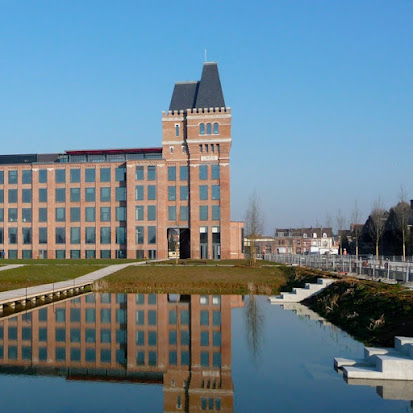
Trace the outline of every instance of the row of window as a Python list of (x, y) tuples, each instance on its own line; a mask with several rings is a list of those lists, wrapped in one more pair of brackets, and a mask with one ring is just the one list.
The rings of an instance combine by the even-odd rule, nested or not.
[[(100, 227), (99, 231), (101, 244), (112, 244), (111, 228), (109, 227)], [(96, 227), (86, 227), (84, 233), (84, 242), (87, 244), (96, 244)], [(81, 244), (81, 227), (70, 227), (70, 244)], [(126, 227), (116, 227), (115, 232), (115, 244), (126, 244)], [(66, 227), (59, 227), (55, 229), (55, 244), (66, 244)], [(22, 228), (22, 242), (24, 245), (28, 245), (32, 244), (32, 228)], [(49, 241), (47, 227), (39, 227), (38, 240), (39, 244), (47, 244)], [(8, 244), (18, 244), (18, 228), (8, 228)], [(148, 244), (156, 244), (156, 226), (148, 226), (147, 230)], [(144, 231), (144, 227), (139, 227), (136, 229), (137, 244), (143, 244)], [(4, 228), (0, 228), (0, 244), (4, 244)], [(139, 228), (139, 238), (138, 235), (138, 229)]]
[[(199, 165), (199, 180), (207, 180), (209, 177), (209, 169), (211, 172), (211, 179), (220, 179), (220, 165), (216, 164), (211, 165)], [(175, 166), (169, 166), (168, 169), (168, 181), (177, 181), (176, 174), (177, 171)], [(188, 180), (188, 168), (185, 166), (180, 166), (180, 181), (184, 181)]]
[[(208, 185), (199, 185), (199, 200), (208, 200)], [(211, 200), (220, 200), (220, 185), (211, 185)], [(177, 197), (176, 196), (176, 186), (168, 186), (168, 201), (176, 201)], [(180, 186), (180, 200), (188, 200), (189, 196), (188, 190), (188, 186)]]
[[(96, 168), (86, 168), (84, 171), (84, 182), (96, 182)], [(100, 182), (111, 182), (111, 168), (99, 168), (99, 174)], [(81, 169), (69, 169), (70, 183), (81, 183)], [(66, 169), (55, 169), (55, 183), (66, 183)], [(18, 184), (19, 180), (19, 170), (10, 170), (8, 173), (8, 185)], [(122, 166), (115, 169), (115, 180), (119, 182), (126, 180), (126, 168)], [(32, 184), (32, 170), (23, 170), (21, 180), (22, 184)], [(47, 169), (39, 169), (38, 176), (39, 183), (48, 183), (48, 173)], [(148, 179), (156, 179), (156, 166), (148, 166)], [(0, 171), (0, 185), (4, 184), (4, 171)]]
[[(69, 189), (70, 202), (81, 202), (81, 189), (78, 187), (74, 187)], [(96, 202), (96, 188), (85, 188), (84, 193), (84, 202)], [(111, 187), (100, 187), (100, 202), (111, 202)], [(66, 202), (66, 188), (57, 188), (55, 191), (55, 202), (59, 203)], [(32, 189), (22, 189), (21, 194), (21, 203), (32, 203)], [(115, 190), (115, 201), (126, 201), (126, 187), (117, 187)], [(48, 197), (48, 188), (39, 188), (38, 193), (38, 198), (40, 203), (49, 202)], [(8, 203), (18, 203), (18, 189), (8, 189)], [(0, 203), (4, 203), (4, 190), (0, 190)], [(153, 185), (152, 193), (156, 193), (156, 187)]]
[[(211, 219), (215, 221), (221, 219), (220, 208), (220, 205), (210, 207), (206, 206), (199, 206), (199, 220), (204, 221), (209, 221), (209, 214), (208, 212), (210, 208), (212, 211), (211, 215)], [(168, 221), (177, 221), (178, 217), (177, 216), (177, 210), (176, 206), (168, 206)], [(180, 206), (180, 212), (179, 221), (188, 221), (189, 218), (188, 213), (188, 206)]]
[(202, 135), (208, 134), (206, 135), (213, 134), (219, 134), (219, 124), (216, 122), (212, 124), (211, 123), (203, 124), (205, 123), (200, 123), (199, 128), (199, 134)]
[[(110, 249), (103, 249), (99, 250), (100, 258), (103, 259), (120, 258), (118, 259), (126, 258), (126, 250), (123, 249), (115, 250), (115, 257)], [(22, 259), (30, 259), (34, 258), (46, 259), (48, 258), (48, 254), (47, 250), (39, 250), (33, 257), (33, 251), (24, 249), (22, 252)], [(135, 258), (143, 258), (147, 256), (152, 259), (156, 259), (156, 250), (148, 250), (146, 256), (144, 252), (145, 251), (137, 251), (137, 255), (142, 252), (142, 256), (138, 256)], [(14, 249), (8, 249), (7, 254), (5, 250), (4, 253), (6, 254), (5, 258), (14, 259), (18, 259), (18, 250)], [(69, 259), (81, 259), (81, 250), (71, 249), (69, 252)], [(86, 249), (84, 252), (84, 257), (87, 259), (96, 259), (96, 251), (92, 249)], [(55, 254), (54, 258), (59, 259), (66, 259), (66, 250), (55, 250)]]
[(203, 144), (199, 145), (200, 152), (203, 153), (203, 152), (207, 153), (211, 152), (212, 153), (219, 153), (220, 149), (220, 145), (218, 144)]
[[(83, 219), (87, 222), (96, 222), (96, 207), (85, 207)], [(81, 222), (81, 207), (70, 207), (69, 212), (70, 222)], [(111, 207), (100, 207), (100, 222), (111, 222)], [(55, 210), (55, 222), (66, 222), (66, 207), (57, 207)], [(121, 206), (115, 208), (115, 221), (126, 221), (126, 207)], [(8, 222), (19, 222), (19, 208), (8, 208)], [(22, 222), (32, 222), (32, 208), (21, 208), (21, 218)], [(47, 208), (39, 208), (38, 222), (48, 222), (47, 212)], [(156, 220), (156, 206), (148, 206), (148, 215), (147, 213), (148, 220)], [(4, 222), (4, 209), (0, 207), (0, 222)], [(138, 210), (136, 214), (138, 218)]]

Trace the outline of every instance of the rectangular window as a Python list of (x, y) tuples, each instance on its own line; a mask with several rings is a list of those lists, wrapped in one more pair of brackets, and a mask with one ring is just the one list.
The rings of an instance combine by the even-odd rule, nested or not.
[(117, 227), (116, 230), (116, 243), (119, 244), (126, 244), (126, 228), (124, 227)]
[(109, 187), (101, 187), (100, 190), (100, 201), (103, 202), (110, 202), (111, 198), (111, 188)]
[(88, 222), (95, 222), (96, 218), (95, 207), (86, 207), (85, 210), (85, 221)]
[(220, 214), (220, 206), (212, 206), (212, 219), (215, 220), (219, 220), (221, 219)]
[(181, 310), (181, 325), (189, 325), (189, 311), (187, 310)]
[(135, 191), (135, 200), (144, 200), (144, 186), (140, 185), (137, 185)]
[(221, 345), (221, 332), (219, 331), (214, 331), (213, 334), (213, 346), (220, 347)]
[(156, 219), (156, 207), (154, 206), (148, 206), (147, 209), (147, 220), (150, 221), (155, 221)]
[(168, 181), (175, 181), (176, 179), (176, 167), (174, 166), (170, 166), (172, 167), (168, 167)]
[[(0, 208), (0, 222), (4, 222), (4, 208)], [(2, 243), (1, 241), (0, 243)]]
[(80, 207), (71, 207), (70, 210), (70, 222), (80, 222)]
[(80, 227), (71, 227), (70, 230), (70, 243), (73, 244), (80, 244)]
[(142, 226), (137, 226), (136, 229), (136, 243), (139, 244), (143, 244), (144, 242), (144, 227)]
[(116, 207), (116, 220), (119, 221), (126, 221), (126, 207)]
[(101, 207), (100, 210), (100, 221), (103, 222), (110, 222), (111, 220), (111, 207)]
[(92, 188), (88, 187), (90, 188), (85, 188), (85, 202), (95, 202), (95, 197), (96, 199), (95, 192), (95, 188)]
[(175, 201), (176, 199), (176, 187), (174, 186), (168, 186), (168, 200), (171, 201)]
[(95, 227), (86, 227), (85, 236), (85, 243), (88, 244), (95, 244), (96, 240), (96, 232)]
[(208, 178), (208, 166), (206, 165), (200, 165), (199, 168), (199, 179), (202, 180), (207, 180)]
[(207, 310), (204, 310), (200, 311), (200, 325), (203, 326), (208, 326), (209, 324), (209, 312)]
[(117, 167), (115, 171), (115, 179), (117, 182), (121, 182), (126, 181), (126, 168), (124, 167)]
[(4, 171), (0, 171), (0, 184), (3, 185), (4, 183)]
[(22, 192), (22, 202), (25, 203), (31, 203), (32, 201), (32, 190), (30, 189), (23, 189)]
[(200, 344), (202, 346), (209, 346), (209, 332), (207, 331), (201, 331)]
[(40, 188), (39, 191), (39, 202), (47, 202), (47, 188)]
[(80, 202), (80, 188), (70, 188), (70, 201), (73, 202)]
[(32, 222), (32, 209), (30, 208), (23, 208), (22, 211), (22, 218), (23, 222)]
[(109, 227), (101, 227), (100, 230), (100, 240), (101, 244), (110, 244), (111, 242), (111, 228)]
[(209, 365), (209, 352), (205, 351), (202, 351), (201, 354), (201, 367), (208, 367)]
[(220, 185), (212, 185), (212, 199), (215, 200), (220, 200)]
[(156, 200), (156, 186), (154, 185), (149, 185), (147, 188), (147, 199), (150, 200)]
[(211, 168), (212, 179), (220, 179), (220, 165), (212, 165)]
[(148, 244), (156, 244), (156, 227), (154, 226), (148, 226)]
[(80, 169), (70, 169), (70, 182), (73, 183), (80, 183)]
[(180, 186), (180, 200), (188, 200), (188, 186)]
[[(8, 231), (8, 240), (9, 244), (17, 244), (17, 228), (9, 228)], [(9, 257), (10, 259), (10, 256)]]
[(47, 208), (39, 208), (39, 222), (47, 222)]
[(147, 179), (148, 181), (152, 180), (156, 180), (156, 166), (148, 166), (147, 169)]
[(136, 220), (144, 220), (144, 206), (136, 206)]
[(216, 326), (221, 326), (221, 312), (219, 311), (213, 311), (213, 325)]
[(174, 206), (168, 206), (168, 220), (171, 221), (175, 221), (176, 219), (176, 207)]
[(18, 199), (18, 194), (17, 189), (9, 189), (8, 192), (8, 202), (11, 203), (17, 203)]
[(188, 206), (180, 206), (180, 220), (183, 221), (188, 221), (189, 217), (188, 216)]
[(85, 171), (85, 182), (95, 182), (96, 178), (96, 169), (94, 168), (87, 168)]
[(40, 169), (39, 172), (39, 183), (47, 183), (47, 169)]
[(180, 166), (180, 181), (188, 181), (188, 166)]
[(16, 171), (8, 171), (8, 183), (11, 184), (17, 184), (18, 182), (18, 172)]
[(208, 200), (208, 186), (206, 185), (201, 185), (199, 186), (200, 200)]
[(126, 188), (124, 187), (117, 187), (115, 190), (115, 200), (118, 201), (126, 201)]
[(18, 214), (17, 208), (9, 208), (8, 211), (8, 222), (17, 222), (18, 217), (17, 213)]
[(4, 203), (4, 191), (2, 188), (0, 191), (0, 203)]
[(143, 180), (144, 178), (144, 167), (142, 166), (136, 166), (136, 180)]
[(65, 239), (65, 234), (66, 230), (65, 227), (59, 227), (55, 228), (55, 236), (56, 234), (55, 240), (56, 244), (65, 244), (66, 240)]
[(200, 206), (199, 209), (199, 218), (201, 221), (205, 221), (208, 220), (208, 206)]
[(58, 222), (64, 222), (65, 220), (65, 208), (63, 207), (57, 207), (59, 208), (55, 208), (55, 220)]
[(66, 193), (65, 188), (57, 188), (55, 191), (55, 201), (58, 202), (65, 202), (66, 200)]
[(101, 168), (100, 171), (100, 182), (110, 182), (111, 180), (111, 169), (109, 168)]
[(65, 183), (66, 181), (66, 170), (64, 169), (56, 169), (55, 172), (55, 182), (58, 183)]
[(32, 182), (32, 171), (30, 170), (23, 170), (22, 173), (22, 184), (31, 184)]
[(32, 233), (31, 228), (23, 228), (22, 230), (23, 244), (27, 245), (32, 243)]

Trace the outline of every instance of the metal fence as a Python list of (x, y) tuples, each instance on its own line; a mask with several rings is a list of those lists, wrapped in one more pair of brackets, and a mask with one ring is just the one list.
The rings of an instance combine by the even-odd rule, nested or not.
[(410, 261), (405, 262), (382, 257), (378, 259), (374, 256), (371, 258), (365, 258), (346, 255), (348, 256), (334, 255), (329, 256), (323, 255), (309, 255), (287, 254), (266, 254), (265, 259), (270, 261), (299, 266), (305, 266), (327, 271), (341, 272), (346, 273), (352, 273), (358, 275), (364, 275), (369, 277), (391, 279), (401, 282), (406, 282), (413, 281), (413, 263)]

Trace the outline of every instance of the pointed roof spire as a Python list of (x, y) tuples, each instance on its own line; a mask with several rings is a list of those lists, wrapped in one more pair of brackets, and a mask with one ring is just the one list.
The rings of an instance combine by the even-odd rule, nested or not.
[(225, 107), (225, 103), (222, 90), (218, 69), (216, 62), (208, 62), (204, 63), (202, 75), (200, 83), (196, 100), (195, 108)]

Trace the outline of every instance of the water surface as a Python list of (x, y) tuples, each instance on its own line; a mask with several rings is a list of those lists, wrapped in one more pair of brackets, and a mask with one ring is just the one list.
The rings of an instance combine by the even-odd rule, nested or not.
[(363, 346), (336, 327), (327, 323), (303, 307), (297, 305), (293, 311), (270, 305), (264, 297), (178, 295), (158, 294), (100, 294), (90, 293), (0, 319), (0, 389), (2, 409), (26, 412), (48, 411), (65, 412), (159, 411), (292, 412), (310, 411), (319, 412), (343, 411), (362, 412), (386, 412), (411, 411), (410, 401), (390, 399), (412, 393), (411, 389), (369, 387), (362, 382), (349, 386), (333, 368), (333, 357), (362, 357)]

